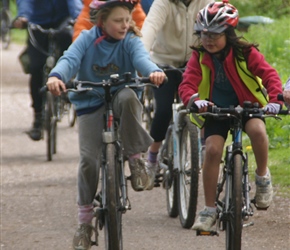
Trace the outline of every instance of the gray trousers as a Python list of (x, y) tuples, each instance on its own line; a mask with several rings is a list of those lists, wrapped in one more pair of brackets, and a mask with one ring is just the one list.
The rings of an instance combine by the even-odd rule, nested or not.
[[(99, 175), (99, 170), (101, 162), (102, 144), (102, 135), (104, 119), (103, 118), (105, 108), (104, 106), (95, 111), (95, 112), (79, 116), (77, 120), (78, 121), (79, 135), (79, 144), (80, 158), (78, 174), (78, 205), (88, 205), (92, 203), (97, 190)], [(124, 155), (128, 156), (147, 151), (153, 140), (142, 125), (142, 111), (143, 107), (134, 91), (128, 88), (123, 88), (122, 90), (116, 93), (113, 99), (113, 108), (114, 116), (120, 120), (119, 132), (124, 150)]]

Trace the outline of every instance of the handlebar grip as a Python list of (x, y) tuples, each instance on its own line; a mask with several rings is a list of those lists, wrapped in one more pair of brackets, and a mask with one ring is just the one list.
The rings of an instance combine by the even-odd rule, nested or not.
[(284, 98), (282, 93), (281, 93), (277, 95), (277, 99), (280, 101), (284, 101)]
[(290, 110), (280, 110), (278, 114), (285, 115), (289, 115), (290, 114)]
[(72, 80), (70, 81), (66, 83), (65, 82), (66, 89), (75, 89), (78, 83), (78, 81), (76, 80)]
[(43, 94), (48, 91), (48, 89), (46, 85), (42, 87), (39, 92), (41, 93), (39, 94)]
[(163, 81), (162, 85), (168, 83), (168, 77), (165, 77), (164, 81)]

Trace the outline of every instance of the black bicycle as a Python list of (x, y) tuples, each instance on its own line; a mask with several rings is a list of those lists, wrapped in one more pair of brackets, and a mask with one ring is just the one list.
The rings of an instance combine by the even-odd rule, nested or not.
[(10, 11), (9, 6), (9, 0), (1, 0), (0, 20), (1, 28), (1, 33), (0, 33), (2, 44), (2, 48), (4, 49), (8, 49), (9, 46), (11, 41), (11, 26), (12, 20)]
[[(156, 87), (156, 85), (150, 83), (149, 77), (136, 78), (132, 78), (130, 73), (125, 73), (124, 78), (120, 79), (118, 75), (113, 75), (107, 80), (101, 82), (75, 81), (67, 85), (67, 90), (79, 93), (94, 91), (100, 96), (104, 97), (105, 106), (102, 153), (101, 176), (101, 189), (97, 194), (95, 198), (95, 227), (94, 225), (95, 240), (91, 243), (98, 246), (98, 230), (104, 229), (105, 242), (106, 250), (123, 250), (122, 219), (122, 215), (132, 208), (128, 197), (127, 180), (130, 178), (125, 176), (124, 167), (124, 163), (125, 161), (123, 153), (122, 141), (120, 140), (118, 131), (119, 123), (118, 119), (115, 119), (112, 108), (112, 97), (111, 88), (117, 86), (123, 85), (124, 88), (142, 89), (147, 86)], [(104, 95), (100, 95), (97, 88), (103, 88), (105, 91)]]
[[(76, 114), (73, 105), (70, 103), (66, 93), (62, 93), (61, 96), (53, 96), (50, 92), (46, 92), (46, 84), (48, 76), (51, 71), (62, 54), (59, 46), (55, 38), (59, 34), (63, 32), (68, 29), (72, 29), (73, 22), (70, 20), (66, 20), (56, 29), (51, 28), (47, 29), (43, 28), (39, 25), (31, 23), (28, 24), (28, 32), (30, 41), (33, 46), (38, 50), (47, 56), (45, 65), (43, 69), (44, 73), (43, 86), (45, 87), (40, 90), (40, 93), (45, 93), (43, 100), (44, 100), (43, 107), (43, 127), (47, 133), (46, 139), (47, 147), (47, 160), (51, 161), (53, 157), (57, 150), (57, 123), (61, 121), (64, 115), (68, 115), (69, 126), (74, 126), (76, 118)], [(48, 43), (48, 51), (44, 50), (34, 37), (33, 32), (35, 29), (45, 34), (47, 34), (49, 42)]]
[[(241, 250), (242, 229), (246, 227), (254, 225), (254, 222), (247, 222), (254, 213), (254, 209), (251, 203), (258, 209), (262, 208), (257, 207), (254, 199), (250, 200), (250, 193), (251, 187), (249, 181), (248, 159), (247, 154), (243, 152), (242, 139), (243, 130), (242, 129), (243, 120), (248, 117), (282, 119), (277, 115), (271, 114), (267, 114), (263, 108), (259, 108), (259, 103), (244, 102), (243, 107), (239, 106), (226, 108), (220, 108), (216, 106), (209, 107), (207, 112), (203, 113), (196, 113), (197, 116), (208, 116), (229, 119), (231, 124), (230, 131), (232, 138), (232, 143), (225, 148), (225, 153), (222, 170), (220, 176), (217, 187), (216, 199), (217, 213), (217, 217), (216, 230), (209, 231), (209, 232), (197, 231), (197, 235), (219, 235), (218, 231), (225, 231), (226, 235), (226, 250)], [(290, 114), (289, 110), (283, 110), (278, 113), (284, 115)], [(190, 99), (192, 100), (199, 95), (195, 95)], [(198, 111), (192, 108), (192, 112), (197, 112)]]

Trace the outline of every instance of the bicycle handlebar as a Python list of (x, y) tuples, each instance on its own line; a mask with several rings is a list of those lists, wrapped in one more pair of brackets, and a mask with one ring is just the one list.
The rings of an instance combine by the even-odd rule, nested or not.
[(75, 21), (71, 19), (67, 19), (61, 23), (57, 28), (50, 28), (46, 29), (39, 25), (34, 23), (28, 22), (27, 25), (28, 35), (29, 33), (29, 39), (31, 43), (36, 49), (42, 53), (47, 56), (49, 56), (49, 55), (48, 51), (45, 51), (39, 44), (35, 38), (35, 37), (32, 31), (38, 30), (39, 31), (44, 34), (46, 34), (52, 37), (56, 35), (61, 33), (67, 29), (71, 29), (73, 26)]
[(284, 98), (282, 93), (281, 93), (277, 95), (277, 99), (280, 101), (284, 101)]
[[(222, 117), (220, 116), (227, 117), (225, 116), (231, 117), (243, 114), (244, 115), (248, 117), (253, 117), (264, 118), (271, 117), (280, 119), (277, 115), (288, 115), (290, 114), (290, 110), (280, 110), (278, 114), (267, 114), (267, 112), (264, 108), (260, 108), (258, 104), (259, 103), (252, 103), (248, 101), (244, 102), (244, 107), (239, 106), (235, 107), (234, 106), (227, 108), (221, 108), (214, 105), (215, 106), (208, 106), (207, 112), (199, 113), (198, 112), (198, 108), (193, 105), (195, 99), (199, 96), (198, 93), (193, 95), (192, 95), (187, 106), (191, 113), (196, 113), (197, 116), (209, 116)], [(277, 98), (279, 99), (277, 100), (282, 100), (283, 96), (282, 94), (278, 94)]]
[(28, 22), (27, 25), (28, 30), (38, 30), (43, 33), (46, 34), (55, 34), (60, 33), (66, 29), (73, 27), (74, 23), (74, 20), (70, 19), (68, 19), (61, 23), (58, 28), (50, 28), (46, 29), (39, 25), (34, 23)]
[[(102, 87), (106, 86), (110, 87), (117, 86), (128, 83), (129, 84), (130, 82), (130, 85), (126, 85), (125, 87), (136, 88), (141, 88), (146, 86), (150, 86), (155, 88), (159, 87), (151, 82), (149, 77), (140, 77), (132, 78), (130, 72), (126, 72), (128, 73), (123, 74), (123, 78), (119, 78), (118, 74), (113, 75), (112, 74), (108, 80), (103, 80), (102, 82), (82, 81), (77, 80), (73, 80), (65, 84), (68, 91), (75, 92), (80, 92), (89, 91), (93, 89), (88, 87), (83, 87), (83, 85), (87, 85), (95, 87)], [(40, 90), (40, 93), (45, 93), (43, 92), (49, 91), (48, 90), (47, 86), (43, 86)], [(166, 77), (165, 80), (162, 84), (165, 84), (168, 80)]]

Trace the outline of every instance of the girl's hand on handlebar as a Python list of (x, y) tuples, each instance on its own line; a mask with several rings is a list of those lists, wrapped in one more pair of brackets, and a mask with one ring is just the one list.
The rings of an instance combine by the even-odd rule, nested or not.
[(194, 102), (194, 104), (197, 108), (199, 113), (207, 112), (207, 108), (208, 106), (212, 106), (214, 105), (213, 103), (206, 100), (198, 100)]
[(274, 103), (269, 103), (265, 106), (264, 110), (268, 113), (273, 114), (278, 114), (281, 108), (280, 104)]
[(159, 86), (164, 83), (166, 78), (166, 74), (163, 72), (156, 72), (158, 71), (151, 73), (149, 76), (151, 82), (158, 86)]
[(60, 92), (66, 91), (66, 89), (65, 84), (61, 81), (63, 80), (61, 80), (56, 77), (49, 77), (46, 84), (49, 91), (54, 95), (58, 96), (62, 93)]

